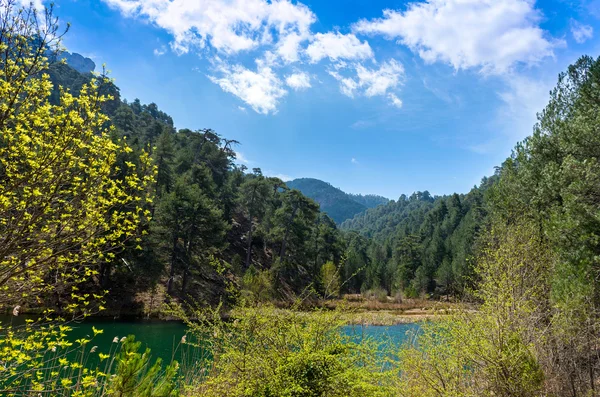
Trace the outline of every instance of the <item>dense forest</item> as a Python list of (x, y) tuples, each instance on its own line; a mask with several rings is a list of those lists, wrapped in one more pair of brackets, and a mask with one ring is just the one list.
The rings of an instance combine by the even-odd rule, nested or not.
[(341, 229), (345, 231), (349, 242), (348, 255), (345, 268), (347, 276), (364, 266), (365, 270), (361, 277), (349, 282), (354, 292), (382, 288), (390, 295), (399, 293), (412, 298), (427, 293), (437, 295), (461, 295), (472, 279), (472, 267), (470, 263), (479, 231), (486, 222), (486, 192), (497, 178), (483, 178), (479, 187), (475, 187), (467, 194), (435, 197), (426, 192), (417, 192), (408, 197), (403, 195), (396, 201), (368, 210), (342, 223)]
[(348, 194), (326, 182), (312, 178), (299, 178), (285, 183), (288, 187), (299, 190), (306, 196), (316, 201), (320, 206), (321, 211), (325, 212), (329, 216), (338, 224), (353, 217), (369, 208), (377, 207), (379, 205), (387, 203), (389, 199), (379, 196), (370, 194), (366, 195), (356, 194)]

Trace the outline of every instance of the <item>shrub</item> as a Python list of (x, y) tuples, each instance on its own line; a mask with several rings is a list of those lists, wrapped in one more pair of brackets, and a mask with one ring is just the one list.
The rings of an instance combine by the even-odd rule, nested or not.
[[(120, 166), (118, 158), (134, 151), (123, 141), (112, 141), (108, 117), (102, 113), (102, 104), (112, 99), (101, 92), (109, 82), (106, 76), (97, 77), (82, 87), (77, 97), (61, 89), (57, 106), (50, 103), (52, 85), (46, 72), (49, 64), (47, 57), (60, 49), (61, 32), (51, 7), (40, 13), (33, 6), (18, 8), (14, 0), (0, 2), (0, 12), (3, 18), (0, 30), (0, 140), (0, 282), (0, 305), (11, 308), (16, 316), (21, 305), (58, 307), (72, 318), (81, 318), (102, 308), (103, 294), (86, 288), (98, 274), (98, 264), (112, 261), (127, 242), (137, 243), (140, 238), (141, 226), (150, 216), (148, 191), (153, 182), (154, 169), (147, 153), (143, 152)], [(85, 368), (81, 361), (69, 361), (69, 352), (79, 349), (83, 358), (88, 340), (68, 341), (69, 328), (64, 320), (55, 318), (52, 309), (45, 309), (42, 321), (19, 327), (0, 323), (0, 395), (90, 395), (103, 375)]]
[(512, 230), (493, 229), (478, 261), (477, 274), (480, 280), (480, 289), (474, 294), (483, 302), (476, 313), (459, 313), (447, 320), (435, 322), (424, 327), (424, 332), (419, 337), (419, 343), (400, 352), (401, 362), (401, 395), (406, 396), (438, 397), (465, 396), (531, 397), (544, 395), (545, 368), (543, 364), (545, 336), (539, 333), (543, 325), (547, 291), (546, 279), (550, 260), (548, 256), (549, 250), (542, 243), (531, 237), (535, 225), (514, 225)]
[(273, 288), (272, 283), (272, 276), (269, 270), (260, 270), (251, 265), (242, 278), (242, 289), (241, 293), (242, 297), (250, 301), (257, 302), (268, 302), (272, 297), (272, 292)]
[(366, 291), (364, 294), (368, 299), (375, 299), (381, 302), (387, 302), (387, 291), (382, 288), (378, 287)]
[(227, 396), (332, 396), (382, 396), (393, 395), (394, 376), (392, 369), (382, 370), (376, 344), (366, 339), (359, 344), (340, 330), (343, 325), (340, 313), (323, 311), (303, 312), (276, 309), (271, 306), (262, 305), (257, 307), (242, 306), (233, 310), (231, 321), (223, 322), (215, 312), (208, 314), (203, 311), (195, 311), (192, 316), (186, 315), (181, 308), (174, 309), (188, 324), (192, 332), (199, 341), (199, 345), (209, 348), (213, 361), (205, 363), (207, 369), (206, 376), (198, 379), (188, 392), (194, 395)]
[(162, 361), (159, 357), (152, 366), (150, 363), (150, 349), (146, 349), (144, 353), (138, 353), (141, 342), (135, 342), (135, 337), (130, 335), (123, 341), (119, 352), (112, 358), (117, 364), (114, 375), (110, 377), (105, 388), (107, 395), (139, 397), (166, 397), (178, 395), (177, 385), (178, 365), (176, 361), (167, 366), (165, 370), (162, 369)]
[(340, 287), (340, 280), (339, 271), (335, 265), (332, 261), (328, 261), (322, 266), (321, 271), (321, 282), (323, 286), (324, 292), (324, 296), (326, 299), (339, 297)]

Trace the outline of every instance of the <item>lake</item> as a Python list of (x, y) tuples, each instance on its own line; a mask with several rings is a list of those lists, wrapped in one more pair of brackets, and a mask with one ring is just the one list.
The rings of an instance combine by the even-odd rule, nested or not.
[[(115, 337), (120, 338), (133, 334), (137, 341), (142, 341), (142, 350), (147, 347), (151, 349), (152, 358), (160, 357), (168, 363), (173, 359), (180, 360), (179, 352), (173, 352), (186, 332), (187, 327), (183, 323), (175, 321), (149, 320), (116, 320), (104, 318), (92, 318), (80, 323), (71, 324), (73, 330), (70, 334), (70, 340), (86, 337), (91, 337), (93, 334), (92, 327), (103, 330), (103, 333), (93, 338), (89, 346), (98, 346), (98, 352), (107, 352), (110, 348)], [(379, 341), (400, 344), (406, 341), (408, 337), (419, 330), (419, 324), (401, 324), (390, 326), (360, 326), (354, 325), (344, 327), (343, 332), (358, 339), (366, 337), (373, 338)], [(27, 316), (12, 317), (8, 316), (0, 316), (0, 321), (4, 326), (12, 320), (16, 325), (22, 324)]]

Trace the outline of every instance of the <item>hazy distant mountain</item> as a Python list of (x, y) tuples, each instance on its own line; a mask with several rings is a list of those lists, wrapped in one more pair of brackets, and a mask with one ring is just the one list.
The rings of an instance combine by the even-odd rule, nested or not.
[(286, 183), (288, 187), (299, 190), (305, 195), (319, 203), (322, 211), (327, 213), (335, 222), (339, 224), (348, 219), (352, 218), (357, 214), (366, 210), (388, 202), (388, 199), (380, 196), (372, 195), (364, 195), (348, 194), (326, 182), (312, 178), (299, 178)]
[(66, 63), (71, 67), (80, 73), (87, 74), (85, 73), (90, 73), (94, 71), (96, 66), (92, 59), (85, 57), (77, 53), (64, 52), (60, 54), (59, 59), (65, 59)]

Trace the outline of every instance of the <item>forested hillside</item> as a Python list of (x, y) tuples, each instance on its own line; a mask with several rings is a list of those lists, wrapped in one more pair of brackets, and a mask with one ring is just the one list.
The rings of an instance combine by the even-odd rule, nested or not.
[[(148, 153), (156, 170), (156, 180), (150, 191), (154, 198), (147, 208), (153, 218), (143, 226), (143, 238), (127, 243), (129, 247), (113, 259), (100, 262), (96, 283), (92, 289), (109, 291), (108, 302), (112, 309), (125, 312), (148, 311), (146, 294), (204, 301), (215, 303), (232, 295), (225, 292), (227, 288), (259, 294), (266, 299), (292, 297), (308, 288), (318, 293), (322, 290), (321, 269), (328, 262), (335, 269), (341, 265), (345, 246), (341, 234), (332, 220), (319, 210), (319, 205), (296, 190), (289, 189), (281, 179), (263, 176), (260, 169), (249, 170), (235, 164), (235, 147), (240, 143), (228, 139), (209, 129), (195, 131), (174, 128), (173, 119), (154, 104), (142, 104), (137, 99), (131, 102), (120, 99), (118, 87), (106, 80), (99, 88), (99, 92), (109, 96), (100, 107), (109, 116), (114, 140), (125, 139), (132, 151), (118, 158), (119, 167), (114, 169), (114, 177), (124, 177), (129, 164), (137, 164), (144, 153)], [(60, 87), (76, 95), (94, 78), (90, 73), (81, 74), (64, 62), (55, 62), (47, 69), (54, 86), (50, 99), (53, 104), (60, 104)], [(66, 304), (69, 296), (55, 296), (57, 306)], [(155, 296), (150, 304), (161, 303)], [(61, 57), (69, 62), (73, 57)]]
[(372, 194), (357, 194), (347, 193), (347, 195), (355, 201), (369, 208), (373, 208), (383, 204), (389, 203), (387, 202), (391, 201), (387, 198), (378, 195)]
[(343, 223), (341, 229), (347, 231), (350, 243), (348, 250), (346, 269), (348, 276), (360, 268), (362, 263), (367, 263), (364, 274), (350, 283), (356, 292), (368, 289), (384, 288), (388, 294), (402, 292), (408, 296), (416, 296), (424, 293), (445, 294), (460, 294), (469, 281), (472, 269), (469, 262), (474, 250), (474, 244), (479, 230), (484, 225), (486, 214), (484, 194), (496, 178), (484, 178), (480, 186), (474, 188), (466, 195), (454, 194), (450, 196), (433, 197), (427, 191), (414, 193), (408, 197), (403, 195), (396, 201), (391, 201), (385, 205), (370, 209)]
[(286, 182), (287, 186), (291, 188), (300, 190), (303, 194), (319, 203), (320, 209), (328, 215), (338, 224), (369, 208), (375, 207), (381, 204), (386, 204), (389, 200), (383, 197), (375, 195), (360, 195), (348, 194), (326, 182), (312, 178), (301, 178)]
[[(115, 139), (126, 139), (134, 152), (118, 160), (123, 164), (134, 161), (146, 150), (156, 166), (156, 182), (152, 189), (155, 199), (149, 208), (153, 219), (145, 225), (145, 236), (121, 254), (119, 260), (103, 262), (100, 267), (97, 287), (110, 291), (108, 302), (125, 311), (148, 310), (144, 294), (150, 292), (186, 299), (190, 298), (218, 302), (229, 284), (265, 299), (291, 297), (309, 288), (318, 293), (333, 276), (341, 287), (337, 292), (354, 293), (382, 289), (389, 295), (416, 296), (428, 293), (436, 295), (461, 293), (471, 273), (469, 262), (476, 236), (485, 216), (483, 193), (491, 181), (486, 179), (468, 194), (434, 198), (427, 192), (418, 192), (389, 202), (380, 196), (349, 195), (322, 181), (306, 178), (285, 183), (277, 178), (265, 177), (257, 167), (251, 171), (235, 164), (235, 147), (240, 143), (224, 138), (211, 129), (196, 131), (174, 128), (173, 119), (154, 104), (142, 105), (138, 99), (131, 102), (120, 99), (118, 87), (108, 81), (99, 88), (110, 97), (101, 107), (110, 117)], [(60, 94), (57, 87), (63, 87), (76, 95), (93, 75), (79, 73), (63, 61), (50, 65), (49, 74), (55, 88), (50, 99), (56, 103)], [(339, 232), (334, 221), (345, 220), (341, 227), (346, 233)]]

